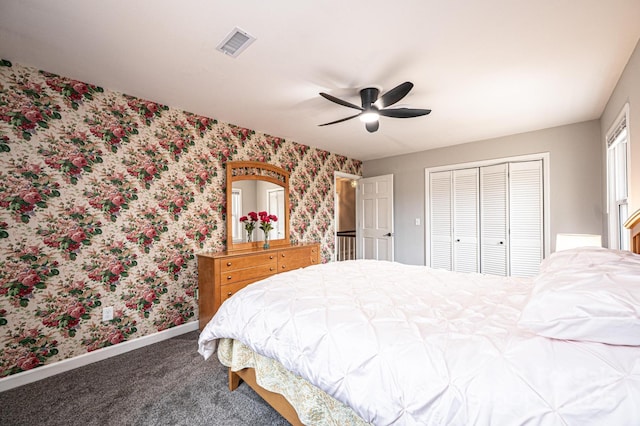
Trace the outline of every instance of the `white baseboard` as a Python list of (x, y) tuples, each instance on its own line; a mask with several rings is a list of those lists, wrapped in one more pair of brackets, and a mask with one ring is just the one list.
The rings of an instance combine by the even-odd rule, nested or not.
[(194, 321), (188, 323), (135, 339), (130, 341), (126, 341), (116, 345), (103, 348), (68, 359), (19, 373), (0, 379), (0, 392), (8, 390), (86, 365), (118, 355), (192, 331), (198, 330), (198, 321)]

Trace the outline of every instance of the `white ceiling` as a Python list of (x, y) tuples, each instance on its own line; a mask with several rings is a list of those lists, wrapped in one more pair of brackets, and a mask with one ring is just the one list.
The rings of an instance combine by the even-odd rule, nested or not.
[[(599, 118), (615, 85), (640, 36), (640, 0), (357, 0), (289, 1), (137, 0), (0, 0), (0, 57), (94, 84), (362, 160), (373, 159)], [(358, 112), (327, 101), (317, 94), (322, 91), (359, 105), (359, 89), (375, 85), (383, 93), (406, 80), (416, 85), (397, 106), (433, 109), (430, 115), (411, 119), (381, 118), (379, 132), (370, 134), (357, 119), (326, 127), (317, 126)], [(236, 25), (258, 39), (237, 58), (228, 57), (214, 48)]]

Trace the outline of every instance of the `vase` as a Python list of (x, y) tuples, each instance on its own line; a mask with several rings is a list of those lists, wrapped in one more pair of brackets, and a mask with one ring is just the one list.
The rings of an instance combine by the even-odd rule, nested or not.
[(252, 242), (252, 231), (247, 231), (247, 242)]
[(265, 232), (264, 242), (263, 247), (263, 249), (269, 249), (270, 247), (269, 239), (269, 235), (268, 232)]

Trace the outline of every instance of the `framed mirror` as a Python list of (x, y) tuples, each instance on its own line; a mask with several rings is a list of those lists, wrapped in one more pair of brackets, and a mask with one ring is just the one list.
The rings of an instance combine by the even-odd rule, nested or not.
[[(269, 232), (269, 245), (276, 247), (290, 244), (289, 223), (289, 174), (286, 170), (266, 163), (249, 161), (226, 162), (226, 175), (227, 179), (226, 196), (226, 213), (227, 251), (249, 250), (255, 248), (262, 248), (265, 238), (265, 232), (260, 228), (260, 221), (257, 215), (263, 212), (278, 219), (270, 222), (272, 228)], [(253, 221), (253, 230), (250, 229)]]

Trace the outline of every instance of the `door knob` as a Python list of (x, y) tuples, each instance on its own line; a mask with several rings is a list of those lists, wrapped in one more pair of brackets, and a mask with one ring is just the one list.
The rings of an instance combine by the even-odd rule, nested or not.
[(391, 237), (392, 235), (393, 234), (389, 232), (389, 233), (382, 235), (386, 237)]

